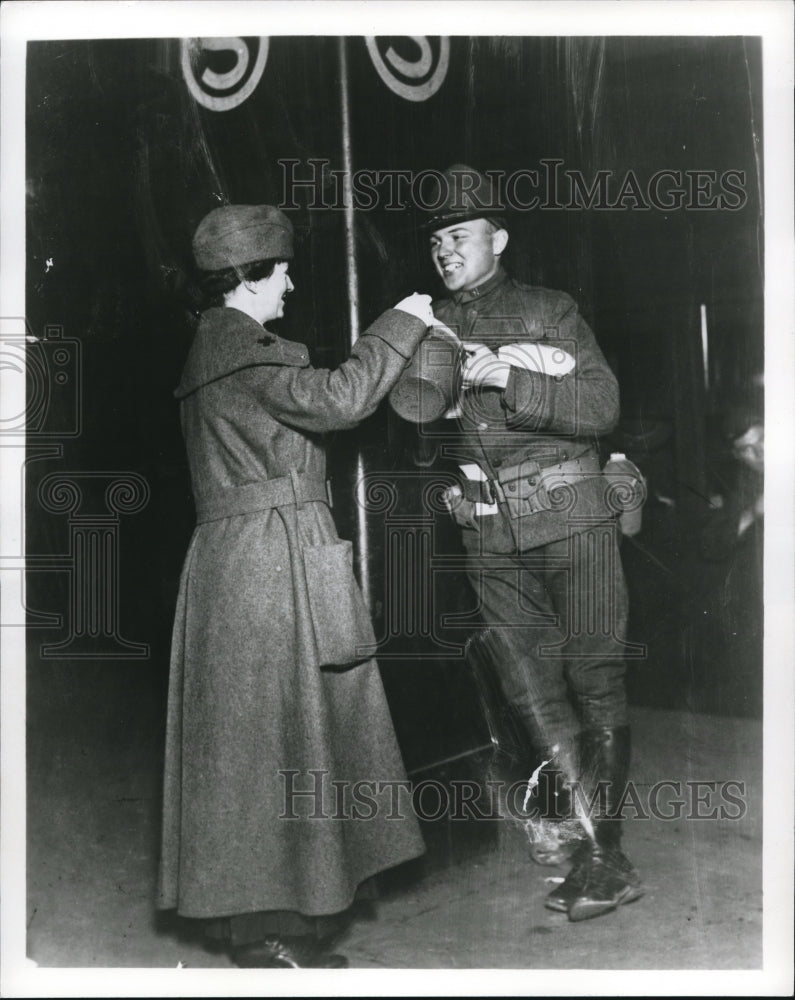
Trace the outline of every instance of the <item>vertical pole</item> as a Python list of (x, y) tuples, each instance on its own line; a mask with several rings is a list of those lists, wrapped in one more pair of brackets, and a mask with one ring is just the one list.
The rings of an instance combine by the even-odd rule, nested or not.
[(704, 384), (705, 391), (709, 392), (710, 385), (709, 364), (708, 330), (707, 319), (707, 309), (706, 304), (700, 304), (700, 311), (701, 337)]
[[(358, 275), (356, 255), (354, 209), (352, 194), (352, 148), (349, 87), (346, 42), (346, 37), (339, 37), (338, 43), (340, 78), (340, 97), (342, 133), (343, 185), (345, 240), (346, 281), (349, 318), (349, 348), (353, 347), (358, 339), (360, 331), (358, 301)], [(364, 482), (364, 463), (361, 451), (358, 451), (355, 471), (356, 525), (356, 545), (359, 581), (366, 601), (370, 605), (370, 585), (368, 559), (369, 552)]]
[(674, 414), (677, 491), (680, 510), (688, 514), (699, 514), (705, 510), (707, 485), (706, 470), (704, 367), (700, 347), (700, 334), (690, 303), (680, 313), (681, 321), (675, 323), (672, 337)]

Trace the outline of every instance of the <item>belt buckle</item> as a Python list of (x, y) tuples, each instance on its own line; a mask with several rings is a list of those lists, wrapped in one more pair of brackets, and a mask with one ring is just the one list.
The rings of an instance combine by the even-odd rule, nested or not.
[(484, 484), (487, 492), (487, 502), (491, 504), (500, 503), (504, 503), (506, 499), (501, 483), (496, 479), (487, 479)]

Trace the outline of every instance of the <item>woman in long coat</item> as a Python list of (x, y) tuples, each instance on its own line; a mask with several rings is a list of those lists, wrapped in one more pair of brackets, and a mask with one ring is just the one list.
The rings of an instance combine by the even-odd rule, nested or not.
[(372, 648), (373, 633), (352, 569), (350, 543), (339, 540), (327, 501), (322, 432), (351, 427), (372, 413), (397, 379), (433, 321), (429, 297), (414, 295), (382, 315), (358, 340), (349, 360), (333, 371), (311, 368), (306, 347), (274, 336), (262, 325), (283, 315), (285, 296), (291, 291), (292, 225), (281, 212), (268, 206), (226, 206), (210, 212), (197, 229), (192, 248), (214, 306), (204, 311), (177, 391), (196, 505), (197, 523), (184, 564), (173, 632), (166, 748), (163, 827), (158, 906), (207, 921), (207, 932), (226, 938), (237, 965), (340, 967), (345, 959), (322, 951), (323, 919), (346, 911), (362, 883), (377, 872), (422, 854), (423, 844), (415, 817), (402, 799), (395, 819), (395, 786), (406, 777)]

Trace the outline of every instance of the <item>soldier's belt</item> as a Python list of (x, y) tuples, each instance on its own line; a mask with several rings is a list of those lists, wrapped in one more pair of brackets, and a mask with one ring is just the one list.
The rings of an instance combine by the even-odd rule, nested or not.
[(517, 464), (500, 468), (495, 479), (476, 480), (468, 479), (462, 484), (463, 494), (466, 499), (476, 503), (505, 505), (510, 516), (514, 518), (542, 511), (556, 509), (555, 499), (549, 495), (557, 488), (566, 489), (577, 486), (583, 479), (599, 475), (601, 471), (596, 454), (591, 451), (578, 458), (552, 465), (542, 466), (537, 460), (527, 459)]
[(327, 481), (312, 475), (293, 472), (289, 475), (195, 495), (197, 524), (279, 507), (306, 502), (321, 501), (330, 505), (331, 500)]

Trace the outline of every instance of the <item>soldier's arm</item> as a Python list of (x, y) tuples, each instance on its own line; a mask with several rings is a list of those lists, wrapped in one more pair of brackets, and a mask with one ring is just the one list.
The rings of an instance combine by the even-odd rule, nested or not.
[(576, 436), (607, 433), (614, 428), (619, 416), (619, 394), (617, 381), (605, 360), (592, 332), (569, 296), (562, 294), (556, 298), (556, 308), (544, 325), (555, 329), (556, 335), (546, 340), (545, 344), (558, 344), (561, 349), (574, 357), (574, 368), (566, 375), (554, 375), (512, 366), (502, 396), (502, 403), (506, 417), (506, 426), (512, 429), (550, 432)]

